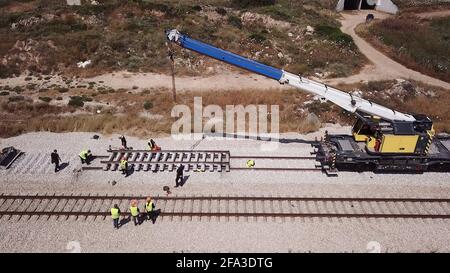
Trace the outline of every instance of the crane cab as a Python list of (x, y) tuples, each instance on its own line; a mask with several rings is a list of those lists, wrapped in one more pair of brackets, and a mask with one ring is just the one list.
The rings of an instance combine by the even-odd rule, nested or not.
[(386, 154), (414, 154), (419, 155), (428, 153), (432, 140), (435, 134), (431, 121), (428, 117), (421, 115), (415, 115), (416, 121), (412, 122), (398, 121), (387, 122), (376, 116), (360, 116), (353, 127), (352, 132), (353, 139), (357, 142), (364, 142), (367, 153)]

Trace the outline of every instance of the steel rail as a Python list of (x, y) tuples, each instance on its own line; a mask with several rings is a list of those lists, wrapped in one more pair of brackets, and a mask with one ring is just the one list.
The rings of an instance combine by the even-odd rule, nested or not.
[[(419, 202), (426, 203), (435, 202), (450, 203), (450, 198), (424, 198), (380, 197), (303, 197), (277, 196), (197, 196), (156, 196), (152, 198), (155, 200), (243, 200), (248, 201), (252, 200), (263, 201), (338, 201), (345, 202), (343, 201), (354, 202)], [(40, 195), (0, 194), (0, 199), (62, 199), (87, 200), (92, 199), (96, 200), (109, 199), (121, 200), (136, 199), (145, 199), (147, 196), (139, 195), (55, 195)]]
[[(153, 198), (156, 202), (161, 201), (167, 205), (167, 201), (173, 201), (173, 205), (172, 210), (164, 211), (160, 211), (158, 215), (162, 217), (169, 216), (171, 220), (175, 217), (222, 217), (261, 217), (300, 218), (394, 218), (435, 219), (450, 219), (450, 213), (411, 213), (408, 209), (408, 213), (363, 213), (357, 212), (353, 213), (327, 212), (292, 212), (289, 208), (289, 212), (274, 212), (273, 202), (279, 201), (278, 207), (282, 209), (281, 202), (315, 202), (319, 201), (326, 202), (362, 203), (369, 202), (402, 203), (445, 203), (450, 204), (450, 199), (446, 198), (420, 198), (382, 197), (304, 197), (279, 196), (156, 196)], [(100, 208), (93, 211), (81, 211), (89, 200), (101, 200), (103, 205), (105, 200), (116, 200), (120, 202), (133, 199), (144, 199), (146, 196), (134, 195), (121, 195), (117, 196), (111, 195), (41, 195), (0, 194), (0, 200), (3, 200), (2, 205), (8, 200), (21, 200), (20, 204), (12, 210), (7, 210), (11, 207), (9, 206), (4, 210), (0, 210), (0, 217), (17, 215), (21, 217), (25, 215), (30, 216), (66, 216), (66, 220), (71, 216), (79, 217), (98, 216), (106, 217), (110, 215), (108, 209), (103, 210)], [(253, 208), (256, 201), (266, 202), (270, 202), (272, 210), (260, 212), (248, 212), (246, 208), (243, 212), (239, 212), (237, 208), (233, 211), (226, 210), (226, 212), (214, 211), (212, 201), (226, 201), (228, 207), (231, 200), (235, 203), (242, 200), (246, 206), (247, 201), (252, 201)], [(185, 200), (191, 201), (191, 205), (192, 209), (187, 211), (175, 211), (175, 201), (182, 201), (184, 205)], [(193, 202), (197, 200), (205, 201), (211, 211), (205, 210), (195, 211), (193, 208)], [(29, 206), (23, 210), (20, 210), (20, 206), (25, 200), (40, 200), (33, 209), (28, 210)], [(52, 200), (65, 201), (64, 206), (58, 210), (58, 203), (53, 206), (51, 210), (47, 209), (49, 202), (42, 202), (42, 200)], [(69, 210), (65, 210), (68, 200), (75, 200), (74, 204)], [(74, 210), (74, 207), (80, 199), (84, 201), (82, 206), (78, 210)], [(129, 211), (125, 211), (120, 214), (125, 217), (130, 215)], [(42, 209), (38, 209), (41, 204), (47, 205)], [(200, 203), (200, 207), (206, 204)]]

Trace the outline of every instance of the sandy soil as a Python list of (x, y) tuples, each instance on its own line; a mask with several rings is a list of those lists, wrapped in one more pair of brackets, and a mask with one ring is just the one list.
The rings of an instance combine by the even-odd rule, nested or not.
[[(180, 91), (200, 91), (223, 90), (240, 90), (251, 89), (266, 90), (283, 88), (284, 87), (277, 82), (256, 74), (249, 74), (242, 72), (223, 71), (225, 72), (216, 75), (205, 77), (184, 77), (176, 76), (176, 89)], [(153, 73), (136, 73), (118, 72), (103, 75), (87, 79), (87, 81), (104, 81), (107, 85), (116, 89), (119, 88), (126, 88), (131, 89), (133, 85), (142, 88), (163, 88), (172, 89), (172, 79), (170, 75), (157, 74)]]
[[(263, 91), (266, 90), (278, 90), (289, 88), (278, 83), (278, 82), (256, 74), (251, 74), (243, 72), (236, 72), (236, 70), (224, 70), (222, 73), (211, 76), (199, 77), (177, 76), (175, 84), (177, 92), (192, 91), (214, 91), (219, 90), (223, 91), (234, 90), (244, 90), (255, 89)], [(73, 81), (72, 86), (83, 85), (88, 86), (88, 82), (96, 82), (98, 87), (110, 87), (116, 89), (124, 88), (130, 90), (137, 88), (136, 90), (150, 89), (172, 89), (172, 79), (170, 75), (159, 74), (155, 73), (133, 73), (125, 71), (119, 71), (117, 72), (109, 73), (94, 77), (77, 79)], [(18, 77), (4, 79), (0, 79), (0, 85), (19, 86), (23, 86), (32, 83), (38, 84), (39, 88), (43, 88), (48, 87), (54, 84), (62, 86), (66, 86), (61, 76), (54, 76), (49, 80), (39, 80), (35, 78), (29, 81), (24, 81), (27, 76), (23, 75)]]
[[(394, 61), (373, 47), (367, 42), (355, 33), (355, 27), (360, 24), (365, 22), (366, 15), (369, 13), (373, 13), (377, 19), (384, 19), (392, 15), (375, 11), (364, 11), (342, 13), (341, 25), (342, 24), (341, 30), (352, 37), (359, 50), (369, 59), (372, 64), (368, 65), (358, 74), (345, 78), (330, 79), (326, 82), (333, 85), (340, 83), (353, 83), (363, 81), (370, 81), (394, 79), (401, 78), (408, 79), (412, 79), (423, 82), (427, 84), (441, 87), (450, 90), (450, 84), (441, 80), (433, 78), (410, 69)], [(434, 13), (428, 13), (424, 16), (432, 16)]]
[[(71, 241), (78, 241), (82, 252), (136, 252), (143, 251), (166, 252), (197, 252), (201, 251), (224, 252), (238, 251), (247, 252), (288, 252), (325, 251), (340, 252), (344, 251), (369, 252), (368, 243), (372, 241), (379, 242), (382, 252), (408, 251), (413, 252), (450, 251), (450, 227), (447, 220), (374, 220), (300, 219), (293, 221), (246, 221), (205, 219), (201, 221), (175, 220), (162, 220), (153, 225), (146, 223), (138, 227), (128, 224), (114, 232), (110, 220), (67, 221), (52, 219), (0, 219), (0, 252), (69, 252)], [(108, 146), (119, 146), (118, 135), (105, 136), (101, 134), (99, 140), (92, 139), (93, 133), (71, 133), (59, 134), (40, 132), (0, 140), (1, 147), (14, 145), (27, 153), (9, 170), (0, 172), (0, 192), (28, 194), (57, 193), (163, 195), (162, 186), (171, 186), (173, 195), (274, 195), (302, 196), (443, 197), (450, 196), (450, 173), (430, 173), (419, 175), (405, 175), (341, 172), (337, 178), (329, 178), (320, 173), (274, 172), (243, 171), (194, 173), (189, 172), (186, 184), (182, 188), (173, 189), (175, 174), (168, 172), (135, 172), (126, 179), (117, 172), (88, 171), (73, 173), (81, 166), (77, 154), (82, 149), (88, 147), (97, 155), (104, 155)], [(232, 155), (308, 155), (312, 148), (303, 140), (310, 140), (323, 134), (325, 128), (331, 133), (343, 133), (350, 129), (336, 126), (324, 128), (319, 132), (307, 135), (285, 134), (275, 151), (263, 151), (260, 141), (248, 139), (242, 140), (219, 140), (213, 139), (176, 141), (171, 138), (157, 138), (156, 142), (165, 149), (228, 149)], [(49, 152), (57, 148), (63, 161), (70, 164), (63, 170), (55, 175), (49, 162)], [(135, 148), (144, 147), (146, 140), (128, 137), (128, 143)], [(112, 180), (117, 181), (117, 185), (110, 184)], [(273, 167), (282, 167), (274, 163)]]

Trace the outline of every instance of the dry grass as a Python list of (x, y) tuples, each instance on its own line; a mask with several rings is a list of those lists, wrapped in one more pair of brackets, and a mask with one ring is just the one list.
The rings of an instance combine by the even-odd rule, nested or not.
[[(75, 131), (88, 131), (108, 134), (115, 133), (121, 133), (141, 137), (145, 137), (149, 135), (168, 135), (175, 118), (171, 117), (171, 110), (176, 105), (172, 100), (172, 95), (170, 90), (161, 89), (157, 90), (131, 91), (122, 89), (113, 93), (96, 91), (84, 89), (74, 89), (62, 95), (67, 96), (81, 95), (93, 97), (94, 101), (81, 108), (74, 108), (66, 106), (59, 106), (43, 103), (32, 103), (29, 99), (31, 93), (25, 92), (26, 100), (13, 103), (9, 102), (7, 97), (0, 97), (0, 137), (7, 137), (33, 131), (70, 132)], [(333, 104), (316, 102), (304, 104), (312, 99), (310, 95), (294, 89), (283, 91), (274, 90), (262, 91), (257, 90), (200, 92), (187, 92), (178, 94), (178, 104), (187, 105), (193, 114), (194, 97), (201, 97), (203, 105), (218, 105), (225, 113), (226, 105), (267, 105), (270, 110), (270, 105), (279, 105), (280, 115), (279, 132), (294, 132), (303, 133), (312, 132), (318, 130), (318, 124), (311, 122), (307, 119), (308, 113), (313, 113), (317, 115), (322, 123), (336, 123), (347, 125), (354, 123), (354, 117)], [(449, 91), (413, 82), (416, 86), (435, 92), (435, 97), (419, 95), (392, 96), (388, 97), (382, 96), (386, 89), (390, 89), (395, 82), (391, 81), (384, 82), (371, 82), (364, 84), (343, 85), (337, 86), (343, 90), (362, 90), (366, 98), (396, 110), (411, 113), (420, 113), (428, 115), (434, 122), (437, 132), (450, 132), (450, 95)], [(142, 116), (145, 101), (151, 103), (149, 111), (151, 118)], [(54, 98), (60, 94), (53, 89), (37, 95), (44, 95)], [(100, 114), (95, 113), (98, 109), (102, 110)]]
[(425, 12), (445, 9), (450, 7), (450, 3), (447, 2), (449, 1), (443, 0), (429, 0), (425, 1), (421, 0), (394, 0), (394, 3), (399, 6), (400, 10), (401, 13), (418, 12)]
[(449, 44), (450, 34), (450, 18), (439, 18), (428, 20), (420, 19), (412, 15), (406, 15), (386, 19), (381, 21), (376, 21), (368, 25), (364, 24), (357, 27), (356, 32), (367, 40), (377, 48), (393, 59), (401, 63), (409, 68), (440, 79), (445, 81), (450, 82), (450, 48)]
[[(32, 110), (39, 107), (31, 103), (10, 103), (4, 102), (1, 109), (0, 136), (7, 137), (33, 131), (44, 131), (61, 132), (84, 131), (100, 132), (105, 134), (116, 133), (124, 133), (140, 137), (157, 134), (164, 135), (169, 134), (173, 122), (177, 119), (170, 117), (172, 108), (177, 104), (173, 103), (170, 90), (155, 90), (144, 92), (130, 92), (126, 90), (120, 90), (113, 93), (99, 94), (94, 97), (94, 103), (110, 104), (110, 111), (102, 106), (84, 106), (82, 113), (74, 112), (75, 108), (65, 106), (61, 107), (46, 104), (44, 110)], [(309, 96), (296, 90), (289, 90), (282, 92), (275, 90), (267, 91), (247, 90), (245, 91), (196, 92), (189, 92), (178, 94), (178, 104), (187, 105), (193, 114), (194, 97), (202, 97), (202, 105), (218, 105), (225, 111), (227, 105), (267, 105), (270, 112), (270, 105), (279, 105), (280, 115), (280, 132), (297, 132), (304, 133), (318, 130), (318, 125), (305, 120), (308, 112), (305, 108), (304, 102), (309, 99)], [(324, 104), (316, 105), (310, 108), (323, 122), (345, 122), (345, 115), (339, 115), (343, 112), (337, 107)], [(149, 112), (154, 115), (158, 115), (162, 118), (150, 119), (140, 116), (144, 109), (144, 104), (147, 100), (154, 105)], [(70, 91), (70, 95), (82, 95), (82, 90)], [(101, 114), (96, 114), (96, 109), (103, 109)]]

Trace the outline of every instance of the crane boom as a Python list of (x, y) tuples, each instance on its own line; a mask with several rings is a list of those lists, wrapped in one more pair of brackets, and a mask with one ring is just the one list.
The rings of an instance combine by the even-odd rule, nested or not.
[(377, 116), (388, 121), (407, 121), (412, 122), (416, 120), (412, 115), (399, 112), (350, 94), (316, 81), (266, 65), (233, 53), (193, 39), (186, 35), (181, 34), (178, 30), (174, 29), (166, 32), (167, 39), (171, 42), (174, 42), (182, 47), (230, 64), (267, 77), (278, 81), (282, 84), (288, 84), (295, 87), (326, 99), (346, 110), (352, 113), (360, 112), (374, 116)]

